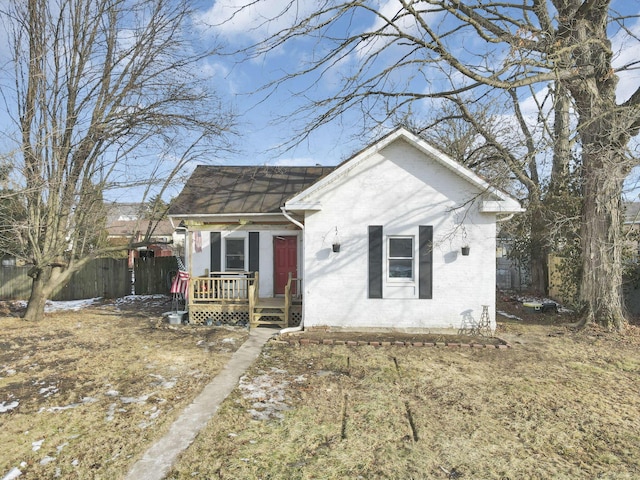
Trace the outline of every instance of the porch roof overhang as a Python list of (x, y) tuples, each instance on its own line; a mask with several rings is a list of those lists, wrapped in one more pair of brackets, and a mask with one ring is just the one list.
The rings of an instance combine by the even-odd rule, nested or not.
[(188, 214), (170, 215), (169, 218), (175, 229), (181, 227), (188, 229), (194, 227), (218, 224), (233, 224), (244, 225), (259, 224), (282, 223), (289, 223), (282, 213), (229, 213), (227, 214)]

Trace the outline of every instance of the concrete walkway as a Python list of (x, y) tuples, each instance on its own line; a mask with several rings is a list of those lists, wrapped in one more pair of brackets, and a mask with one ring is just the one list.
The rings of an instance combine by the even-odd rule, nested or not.
[(239, 379), (260, 354), (262, 348), (269, 338), (279, 331), (267, 328), (255, 328), (250, 331), (248, 339), (232, 356), (230, 360), (220, 373), (214, 378), (182, 413), (171, 426), (166, 435), (149, 448), (140, 460), (134, 464), (125, 478), (129, 480), (160, 480), (164, 478), (179, 454), (187, 448), (193, 441), (198, 433), (216, 412), (222, 402), (238, 384)]

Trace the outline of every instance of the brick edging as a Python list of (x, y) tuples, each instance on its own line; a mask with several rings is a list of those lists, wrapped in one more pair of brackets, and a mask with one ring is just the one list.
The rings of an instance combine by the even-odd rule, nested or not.
[(302, 338), (300, 339), (283, 339), (284, 342), (294, 346), (319, 345), (330, 345), (363, 346), (386, 347), (390, 346), (405, 347), (447, 347), (452, 348), (456, 347), (461, 348), (482, 348), (509, 349), (513, 347), (508, 343), (493, 345), (494, 344), (472, 343), (448, 342), (430, 342), (396, 341), (392, 342), (388, 341), (366, 341), (362, 340), (356, 341), (351, 340), (317, 339)]

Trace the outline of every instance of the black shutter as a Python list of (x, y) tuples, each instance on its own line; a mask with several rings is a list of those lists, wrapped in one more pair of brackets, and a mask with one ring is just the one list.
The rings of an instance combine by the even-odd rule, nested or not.
[(433, 236), (433, 226), (419, 226), (419, 265), (418, 269), (419, 281), (419, 299), (432, 299), (433, 271), (433, 256), (432, 252)]
[(210, 232), (210, 251), (211, 255), (210, 266), (210, 272), (218, 272), (222, 270), (221, 263), (221, 232)]
[(259, 272), (259, 232), (249, 232), (249, 262), (248, 270), (251, 272)]
[(369, 238), (369, 267), (368, 290), (368, 298), (383, 298), (383, 226), (368, 226)]

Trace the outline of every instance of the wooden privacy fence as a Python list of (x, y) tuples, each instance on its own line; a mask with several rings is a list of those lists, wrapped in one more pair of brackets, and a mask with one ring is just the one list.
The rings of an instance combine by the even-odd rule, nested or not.
[[(100, 258), (91, 262), (74, 274), (69, 282), (55, 293), (52, 300), (65, 301), (99, 297), (112, 298), (122, 297), (132, 293), (132, 273), (129, 269), (127, 259)], [(177, 263), (175, 257), (155, 257), (157, 258), (136, 259), (134, 270), (135, 285), (134, 290), (136, 294), (168, 294), (170, 290), (170, 275), (177, 270)], [(0, 300), (27, 300), (30, 295), (32, 279), (28, 276), (29, 266), (22, 267), (10, 266), (0, 268)]]
[(1, 266), (0, 269), (0, 300), (24, 300), (29, 298), (31, 289), (32, 280), (27, 274), (31, 267)]
[(136, 258), (134, 261), (134, 287), (136, 295), (161, 294), (169, 294), (170, 290), (172, 277), (177, 273), (178, 269), (177, 261), (175, 257), (152, 257), (150, 258)]
[(80, 270), (72, 275), (71, 280), (54, 294), (52, 300), (65, 301), (99, 297), (110, 298), (122, 297), (131, 293), (131, 278), (126, 259), (100, 258), (89, 263)]

